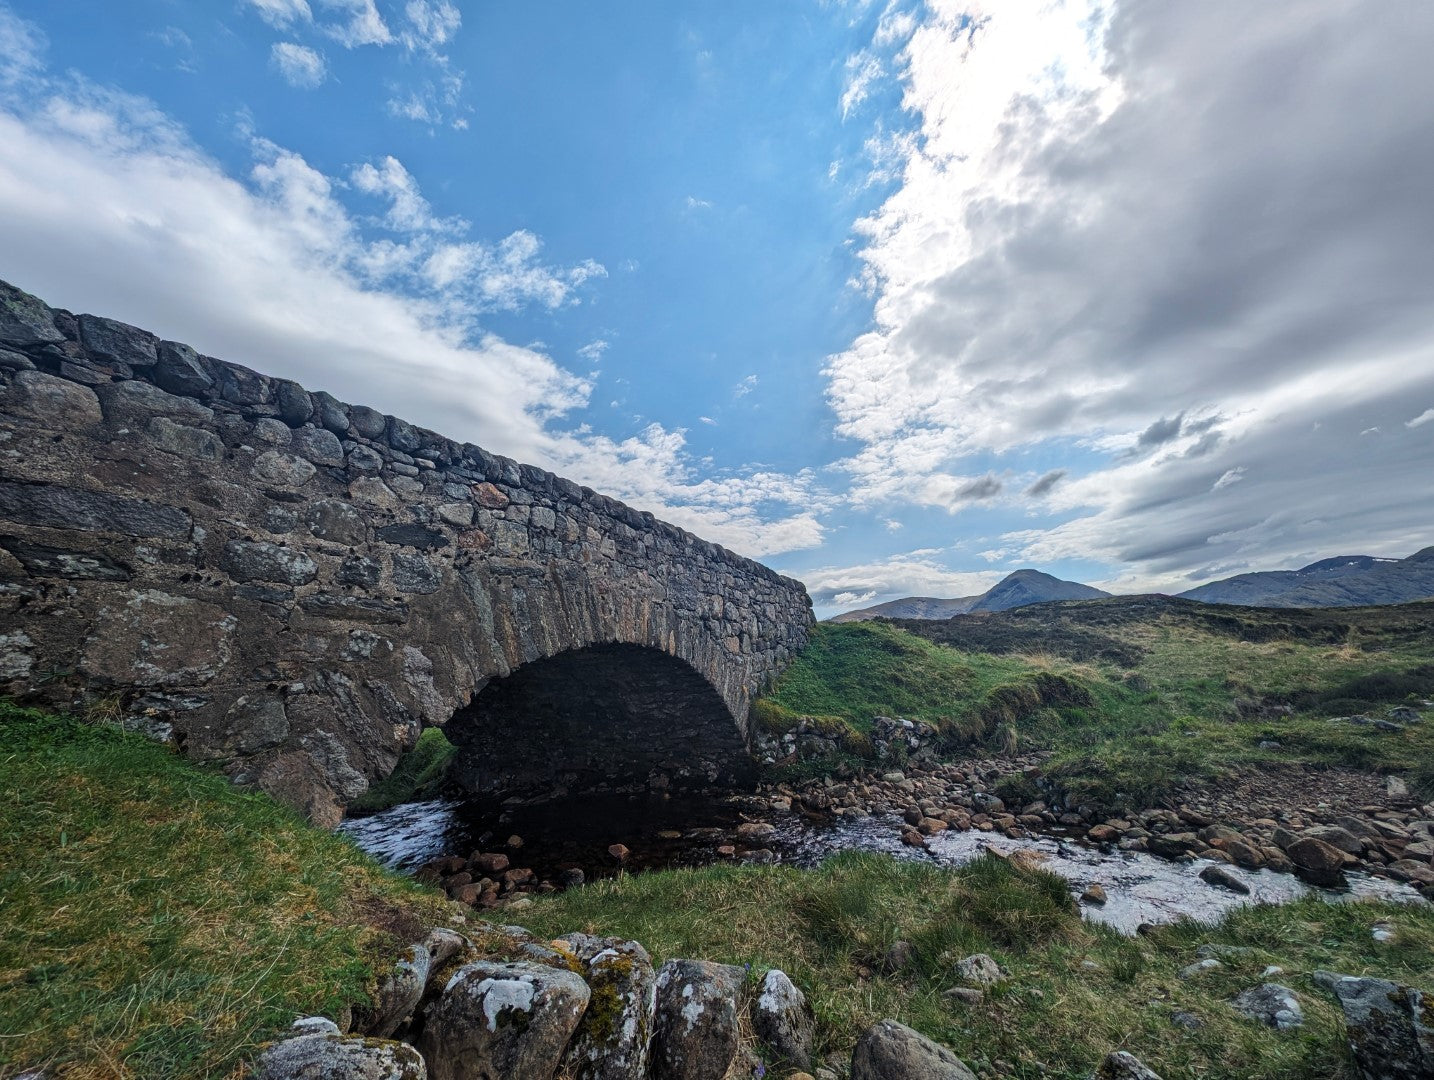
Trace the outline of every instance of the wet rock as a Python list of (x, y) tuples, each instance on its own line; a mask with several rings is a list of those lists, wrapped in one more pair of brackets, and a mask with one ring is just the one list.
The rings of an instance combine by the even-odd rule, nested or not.
[(1093, 1080), (1161, 1080), (1160, 1076), (1133, 1055), (1125, 1051), (1117, 1051), (1108, 1054), (1096, 1071)]
[(1420, 990), (1379, 979), (1337, 975), (1318, 971), (1314, 980), (1332, 990), (1343, 1011), (1349, 1043), (1357, 1069), (1364, 1080), (1425, 1080), (1434, 1075), (1434, 1013), (1429, 996)]
[(1286, 853), (1295, 865), (1300, 876), (1314, 885), (1337, 886), (1344, 883), (1343, 868), (1345, 861), (1343, 852), (1322, 840), (1315, 837), (1304, 836), (1296, 840), (1286, 848)]
[(954, 970), (956, 977), (971, 985), (986, 986), (1000, 982), (1004, 977), (999, 966), (988, 954), (978, 953), (966, 957), (956, 963)]
[(1250, 886), (1234, 874), (1218, 865), (1212, 865), (1201, 870), (1199, 877), (1207, 883), (1241, 895), (1248, 895), (1251, 891)]
[(949, 1050), (908, 1027), (893, 1020), (883, 1020), (866, 1031), (859, 1040), (853, 1053), (850, 1076), (852, 1080), (976, 1080), (975, 1075)]
[(440, 997), (426, 1010), (424, 1027), (416, 1042), (434, 1080), (489, 1080), (498, 1076), (510, 1080), (549, 1080), (557, 1070), (563, 1053), (589, 1001), (589, 988), (582, 978), (573, 972), (533, 963), (496, 963), (481, 961), (460, 967), (449, 980)]
[(1081, 895), (1081, 900), (1086, 903), (1098, 906), (1108, 903), (1108, 896), (1104, 888), (1099, 883), (1093, 883), (1085, 889)]
[(651, 1074), (654, 1080), (721, 1080), (730, 1068), (739, 1048), (738, 1011), (744, 973), (741, 968), (694, 960), (672, 960), (664, 964), (657, 977), (656, 1014), (651, 1055)]
[(427, 1071), (424, 1060), (413, 1047), (401, 1042), (339, 1035), (336, 1031), (301, 1035), (272, 1044), (261, 1053), (255, 1064), (254, 1080), (426, 1080), (432, 1074)]
[(470, 860), (473, 867), (485, 875), (496, 875), (508, 869), (510, 865), (509, 857), (502, 853), (480, 853), (473, 854)]
[(564, 1056), (564, 1064), (578, 1080), (641, 1080), (646, 1076), (655, 1016), (656, 978), (649, 954), (639, 943), (574, 934), (562, 938), (582, 965), (591, 993), (589, 1004)]
[(775, 833), (775, 826), (766, 822), (744, 822), (737, 827), (736, 834), (739, 838), (746, 840), (763, 840)]
[(630, 849), (621, 843), (617, 843), (609, 846), (607, 850), (609, 855), (620, 862), (624, 861), (630, 853)]
[(1292, 990), (1279, 984), (1266, 983), (1246, 991), (1236, 997), (1231, 1004), (1236, 1011), (1271, 1028), (1286, 1030), (1301, 1026), (1303, 1022), (1303, 1012), (1298, 998)]
[(811, 1049), (814, 1033), (814, 1014), (804, 995), (783, 971), (771, 969), (764, 978), (760, 994), (752, 1010), (752, 1022), (757, 1035), (780, 1059), (795, 1067), (806, 1068), (811, 1065)]

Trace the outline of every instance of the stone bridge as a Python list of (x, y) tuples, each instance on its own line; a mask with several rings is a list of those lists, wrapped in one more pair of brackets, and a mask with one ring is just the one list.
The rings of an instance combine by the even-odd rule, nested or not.
[(442, 725), (459, 748), (455, 774), (474, 791), (506, 795), (738, 782), (749, 776), (748, 704), (806, 642), (813, 615), (802, 584), (577, 484), (363, 407), (231, 364), (107, 318), (69, 314), (0, 282), (0, 694), (105, 716), (174, 743), (192, 758), (221, 764), (236, 783), (253, 783), (330, 827), (373, 780), (386, 776), (425, 726)]

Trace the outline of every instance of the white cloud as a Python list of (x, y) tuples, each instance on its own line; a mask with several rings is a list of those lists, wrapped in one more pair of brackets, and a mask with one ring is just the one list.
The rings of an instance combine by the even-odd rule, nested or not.
[(436, 50), (449, 42), (457, 33), (461, 26), (461, 12), (448, 0), (410, 0), (404, 8), (408, 26), (401, 37), (408, 49)]
[(289, 42), (274, 43), (271, 49), (271, 63), (292, 87), (308, 89), (315, 88), (325, 81), (327, 70), (323, 57), (312, 48)]
[(844, 78), (844, 86), (840, 101), (841, 114), (844, 120), (857, 107), (869, 97), (872, 87), (885, 76), (885, 70), (880, 59), (868, 52), (863, 51), (848, 58)]
[(711, 201), (699, 198), (689, 194), (684, 202), (688, 210), (702, 210), (711, 209), (713, 205)]
[(750, 394), (757, 386), (759, 379), (756, 374), (751, 374), (744, 377), (734, 388), (734, 396), (740, 398)]
[(277, 29), (284, 30), (298, 22), (312, 22), (312, 13), (307, 0), (247, 0), (248, 5), (266, 22)]
[(373, 0), (317, 0), (322, 9), (335, 12), (347, 21), (325, 24), (321, 28), (326, 34), (345, 47), (350, 49), (368, 45), (385, 46), (396, 40), (378, 11)]
[(44, 67), (44, 59), (48, 46), (47, 38), (37, 26), (16, 16), (6, 7), (0, 5), (0, 87), (14, 86), (42, 71)]
[(919, 549), (872, 562), (848, 566), (823, 566), (794, 573), (807, 587), (819, 616), (824, 617), (842, 609), (914, 595), (951, 598), (981, 594), (1006, 576), (1003, 571), (954, 571), (945, 564), (942, 551)]
[[(1280, 558), (1322, 547), (1396, 553), (1418, 548), (1407, 493), (1418, 488), (1423, 446), (1388, 433), (1409, 423), (1398, 402), (1434, 396), (1434, 311), (1429, 308), (1434, 223), (1419, 178), (1434, 172), (1434, 146), (1425, 136), (1434, 77), (1417, 44), (1434, 37), (1434, 7), (1400, 6), (1388, 20), (1370, 20), (1340, 0), (1314, 0), (1296, 21), (1270, 7), (1243, 8), (1239, 31), (1191, 6), (1084, 0), (1055, 5), (1039, 0), (960, 3), (929, 3), (909, 30), (892, 24), (871, 52), (905, 41), (889, 62), (914, 128), (875, 127), (868, 144), (875, 177), (900, 186), (856, 228), (862, 265), (857, 284), (874, 298), (874, 327), (828, 361), (825, 374), (839, 434), (859, 447), (845, 462), (853, 504), (946, 504), (977, 478), (1022, 473), (1029, 449), (1076, 449), (1062, 475), (1022, 481), (1043, 512), (1070, 520), (1013, 536), (1010, 547), (1032, 561), (1102, 558), (1149, 582), (1209, 565)], [(1373, 422), (1386, 434), (1352, 448)], [(1319, 54), (1319, 70), (1295, 58)]]
[(577, 355), (581, 358), (593, 363), (599, 362), (610, 347), (610, 342), (602, 339), (597, 339), (577, 349)]
[(420, 191), (417, 181), (396, 158), (387, 155), (376, 165), (367, 162), (351, 171), (351, 181), (360, 192), (389, 199), (390, 205), (385, 221), (394, 231), (417, 232), (457, 232), (467, 229), (467, 223), (460, 219), (440, 220), (435, 217), (429, 204)]
[(703, 415), (699, 417), (700, 422), (706, 425), (715, 426), (719, 423), (717, 420), (711, 417)]
[(1434, 420), (1434, 408), (1430, 408), (1412, 419), (1405, 422), (1405, 428), (1416, 428)]

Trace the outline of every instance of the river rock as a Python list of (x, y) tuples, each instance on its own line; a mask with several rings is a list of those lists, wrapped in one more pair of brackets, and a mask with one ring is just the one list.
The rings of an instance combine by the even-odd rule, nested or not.
[(393, 969), (378, 986), (371, 1005), (355, 1014), (355, 1028), (363, 1033), (383, 1039), (390, 1038), (417, 1007), (427, 985), (432, 957), (425, 945), (415, 945), (408, 948)]
[(1313, 884), (1325, 886), (1337, 886), (1344, 883), (1343, 867), (1345, 861), (1343, 852), (1326, 842), (1315, 837), (1305, 836), (1296, 840), (1286, 848), (1286, 853), (1296, 866), (1298, 875)]
[(1207, 883), (1243, 895), (1248, 895), (1251, 891), (1250, 886), (1231, 872), (1218, 865), (1212, 865), (1201, 870), (1199, 877)]
[(721, 1080), (731, 1067), (739, 1048), (738, 1014), (740, 993), (745, 974), (742, 968), (703, 961), (678, 959), (665, 962), (657, 977), (656, 1013), (651, 1054), (651, 1074), (654, 1080)]
[(646, 1076), (654, 1022), (656, 979), (650, 956), (640, 943), (573, 933), (562, 938), (582, 965), (590, 990), (590, 1002), (564, 1056), (564, 1066), (579, 1080), (641, 1080)]
[(1303, 1014), (1299, 999), (1290, 988), (1277, 984), (1265, 983), (1244, 992), (1232, 1000), (1232, 1007), (1240, 1013), (1269, 1027), (1284, 1030), (1302, 1026)]
[(1308, 828), (1302, 835), (1322, 841), (1344, 852), (1358, 856), (1364, 851), (1365, 841), (1349, 830), (1337, 825), (1324, 825)]
[(1093, 1075), (1093, 1080), (1161, 1080), (1161, 1077), (1133, 1055), (1125, 1051), (1116, 1051), (1107, 1055)]
[(814, 1033), (814, 1014), (802, 991), (796, 987), (785, 973), (773, 968), (764, 977), (761, 992), (752, 1010), (752, 1022), (757, 1035), (777, 1056), (791, 1066), (803, 1069), (811, 1066), (811, 1049)]
[(261, 1053), (255, 1064), (254, 1080), (426, 1080), (430, 1075), (419, 1052), (413, 1047), (401, 1042), (359, 1037), (345, 1037), (335, 1031), (301, 1035), (272, 1044)]
[(496, 1076), (511, 1080), (549, 1080), (557, 1070), (564, 1051), (590, 999), (588, 985), (574, 972), (532, 963), (500, 963), (481, 961), (460, 967), (447, 984), (439, 998), (427, 1009), (424, 1026), (416, 1042), (434, 1080), (490, 1080)]
[(976, 1080), (975, 1076), (954, 1053), (910, 1028), (890, 1019), (879, 1022), (862, 1035), (853, 1052), (850, 1080)]
[(1431, 1021), (1431, 1001), (1423, 991), (1384, 980), (1317, 972), (1314, 978), (1333, 991), (1343, 1010), (1349, 1043), (1359, 1074), (1366, 1080), (1427, 1080), (1434, 1075), (1434, 1025)]

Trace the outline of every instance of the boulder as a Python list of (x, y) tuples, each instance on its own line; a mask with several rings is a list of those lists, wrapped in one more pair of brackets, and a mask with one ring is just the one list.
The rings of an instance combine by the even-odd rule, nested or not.
[(1303, 836), (1320, 840), (1344, 852), (1357, 856), (1364, 851), (1365, 841), (1349, 830), (1337, 825), (1321, 825), (1304, 830)]
[(480, 961), (460, 967), (449, 980), (440, 997), (426, 1010), (423, 1029), (416, 1042), (434, 1080), (490, 1080), (496, 1076), (511, 1080), (549, 1080), (557, 1070), (564, 1051), (589, 1001), (589, 988), (582, 978), (573, 972), (533, 963), (499, 963)]
[(1296, 840), (1286, 848), (1286, 853), (1296, 866), (1298, 875), (1313, 884), (1325, 886), (1338, 886), (1344, 883), (1343, 867), (1345, 861), (1343, 852), (1326, 842), (1315, 837), (1305, 836)]
[(1238, 1012), (1271, 1028), (1286, 1030), (1303, 1025), (1303, 1012), (1298, 998), (1290, 988), (1277, 984), (1265, 983), (1244, 992), (1232, 1000), (1232, 1007)]
[(777, 1057), (790, 1066), (803, 1069), (811, 1067), (811, 1050), (814, 1034), (814, 1014), (803, 993), (784, 972), (772, 968), (764, 977), (760, 994), (752, 1010), (752, 1022), (757, 1035)]
[(745, 974), (742, 968), (703, 961), (677, 959), (666, 962), (657, 976), (656, 1011), (651, 1056), (651, 1076), (656, 1080), (722, 1080), (739, 1052), (739, 997)]
[(565, 1068), (578, 1080), (641, 1080), (646, 1076), (654, 1021), (656, 978), (649, 954), (639, 943), (572, 933), (553, 945), (566, 944), (583, 968), (591, 993), (589, 1004), (563, 1058)]
[(1366, 1080), (1411, 1080), (1434, 1077), (1434, 1004), (1423, 991), (1384, 980), (1318, 972), (1314, 978), (1333, 991), (1343, 1011), (1349, 1043), (1359, 1075)]
[(949, 1050), (908, 1027), (893, 1020), (883, 1020), (866, 1031), (859, 1040), (853, 1053), (850, 1075), (851, 1080), (976, 1080), (974, 1073)]
[(342, 1036), (335, 1030), (304, 1034), (272, 1044), (263, 1051), (255, 1063), (253, 1080), (426, 1080), (430, 1075), (419, 1052), (405, 1043), (378, 1039)]

